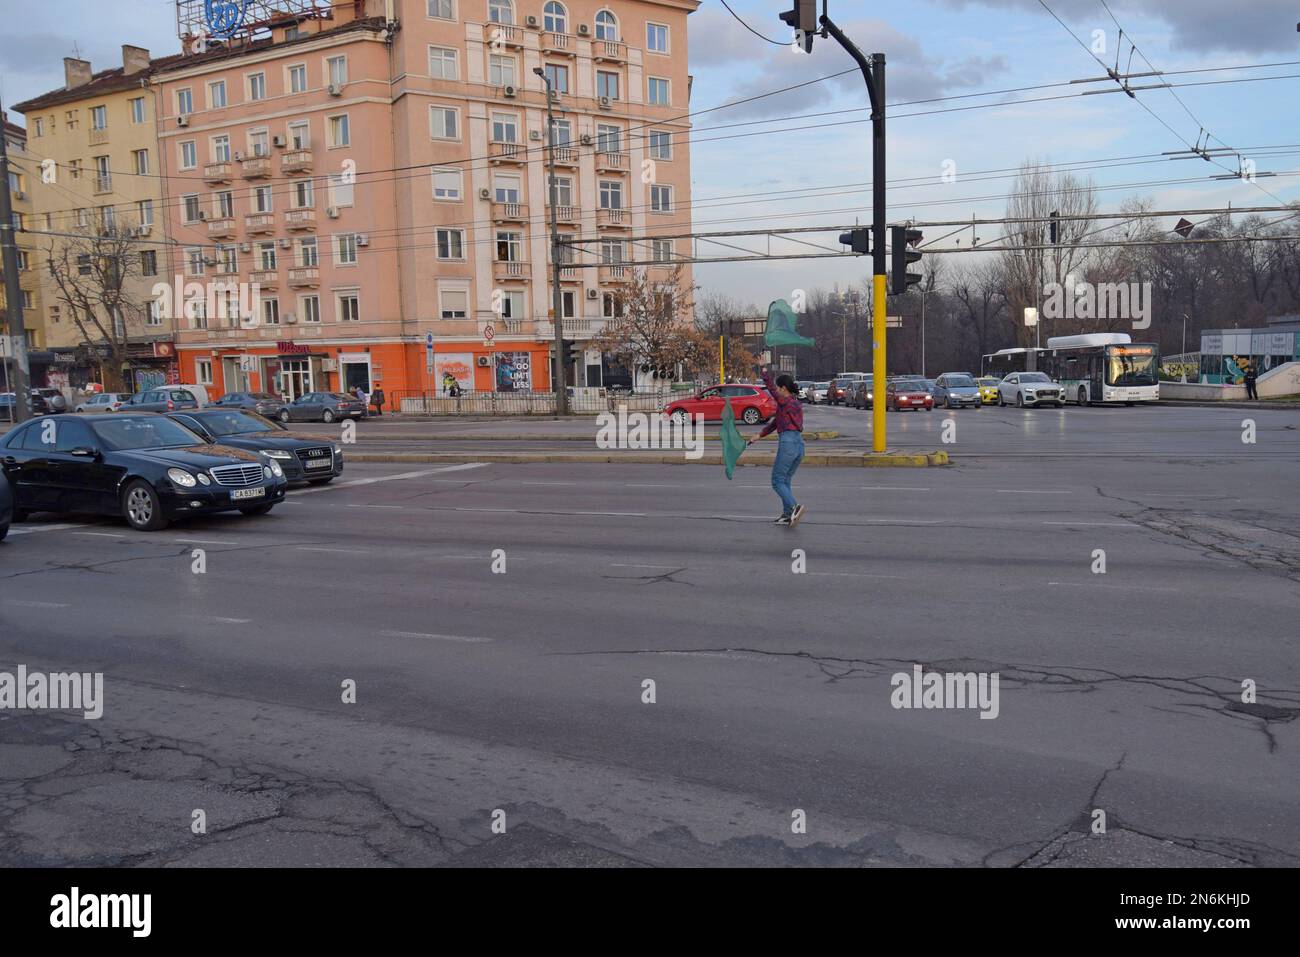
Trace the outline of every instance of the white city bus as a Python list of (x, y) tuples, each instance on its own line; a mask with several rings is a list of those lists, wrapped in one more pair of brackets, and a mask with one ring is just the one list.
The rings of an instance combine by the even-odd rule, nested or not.
[(1038, 368), (1063, 386), (1066, 398), (1082, 405), (1112, 402), (1122, 402), (1128, 405), (1159, 400), (1159, 349), (1155, 343), (1133, 343), (1128, 333), (1095, 333), (1048, 338), (1046, 350), (1038, 357)]

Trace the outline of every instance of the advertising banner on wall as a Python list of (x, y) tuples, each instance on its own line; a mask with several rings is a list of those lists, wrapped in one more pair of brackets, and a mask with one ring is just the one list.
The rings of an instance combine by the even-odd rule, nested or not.
[(449, 374), (462, 390), (472, 390), (474, 375), (473, 355), (469, 353), (437, 353), (434, 362), (434, 379), (438, 393), (444, 393), (447, 387), (446, 378)]
[(531, 365), (531, 354), (527, 352), (502, 352), (497, 354), (496, 377), (496, 387), (498, 392), (520, 392), (532, 390)]

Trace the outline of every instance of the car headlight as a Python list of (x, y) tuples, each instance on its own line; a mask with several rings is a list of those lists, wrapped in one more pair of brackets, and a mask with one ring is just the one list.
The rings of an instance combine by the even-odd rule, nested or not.
[(206, 486), (211, 484), (211, 481), (205, 473), (199, 473), (197, 477), (200, 484)]
[(288, 460), (293, 457), (292, 453), (281, 450), (260, 450), (260, 454), (264, 455), (273, 460), (278, 459)]
[(176, 485), (187, 488), (193, 488), (197, 483), (195, 477), (190, 473), (178, 468), (169, 468), (166, 474), (168, 478)]
[(272, 459), (270, 463), (269, 467), (264, 468), (264, 472), (267, 478), (276, 477), (276, 478), (283, 477), (284, 473), (278, 462)]
[(343, 451), (342, 446), (335, 442), (332, 446), (333, 453), (336, 455), (342, 455)]

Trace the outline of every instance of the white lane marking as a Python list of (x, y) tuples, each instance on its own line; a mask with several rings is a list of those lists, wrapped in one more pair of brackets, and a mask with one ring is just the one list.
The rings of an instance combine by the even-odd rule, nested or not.
[(347, 480), (309, 488), (290, 491), (289, 495), (301, 495), (312, 494), (339, 488), (354, 487), (406, 479), (423, 477), (429, 475), (454, 471), (459, 471), (486, 467), (489, 463), (464, 463), (455, 465), (369, 478)]
[(476, 643), (489, 642), (493, 639), (482, 637), (423, 633), (411, 631), (384, 630), (379, 634), (389, 637), (431, 639), (467, 643)]
[(4, 603), (18, 606), (38, 608), (61, 608), (68, 607), (68, 603), (38, 601), (34, 600), (22, 600), (6, 599)]
[(336, 548), (312, 546), (299, 546), (297, 550), (301, 550), (319, 552), (344, 553), (368, 553), (371, 549), (357, 548)]
[(217, 545), (236, 545), (240, 543), (227, 540), (209, 540), (186, 538), (179, 538), (171, 540), (175, 543), (186, 544)]
[(109, 537), (116, 538), (123, 538), (127, 536), (116, 533), (91, 532), (77, 532), (73, 534), (84, 536)]
[(1027, 494), (1073, 494), (1071, 490), (1038, 490), (996, 489), (995, 492), (1002, 493)]
[(86, 528), (92, 526), (88, 523), (69, 523), (67, 524), (56, 524), (40, 525), (24, 528), (11, 528), (10, 534), (15, 535), (32, 534), (32, 533), (79, 528)]
[[(546, 509), (545, 514), (600, 516), (647, 517), (645, 513), (595, 511), (565, 511)], [(486, 507), (456, 507), (451, 510), (470, 512), (491, 512), (521, 514), (526, 514), (533, 510)]]
[(907, 580), (908, 576), (889, 575), (869, 573), (845, 572), (806, 572), (805, 574), (811, 575), (837, 577), (862, 577), (886, 579), (901, 580)]
[(251, 619), (216, 616), (201, 616), (206, 620), (226, 624), (244, 624), (251, 623)]
[(1048, 586), (1055, 586), (1116, 589), (1167, 592), (1177, 592), (1181, 590), (1172, 588), (1151, 587), (1143, 585), (1121, 585), (1086, 582), (1082, 583), (1074, 582), (1058, 582), (1048, 581)]
[(1133, 523), (1095, 522), (1073, 521), (1043, 521), (1041, 524), (1055, 526), (1079, 526), (1102, 527), (1140, 528), (1142, 526)]
[(575, 486), (579, 483), (573, 482), (550, 482), (524, 481), (518, 484), (533, 486)]
[(645, 563), (610, 563), (612, 567), (650, 568), (663, 569), (674, 569), (684, 567), (679, 565), (643, 564)]
[[(685, 487), (677, 484), (643, 484), (625, 483), (624, 487), (633, 488), (672, 488)], [(693, 487), (700, 487), (698, 486), (690, 486)]]
[(386, 509), (393, 509), (400, 510), (404, 508), (404, 506), (375, 504), (361, 504), (351, 503), (346, 507), (357, 508)]

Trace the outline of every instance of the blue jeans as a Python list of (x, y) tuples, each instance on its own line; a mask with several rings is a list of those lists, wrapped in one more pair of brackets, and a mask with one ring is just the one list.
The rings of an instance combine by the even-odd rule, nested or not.
[(777, 453), (773, 464), (771, 482), (773, 488), (782, 501), (784, 515), (790, 516), (797, 504), (792, 494), (791, 485), (794, 475), (803, 458), (805, 447), (801, 432), (793, 430), (779, 432)]

